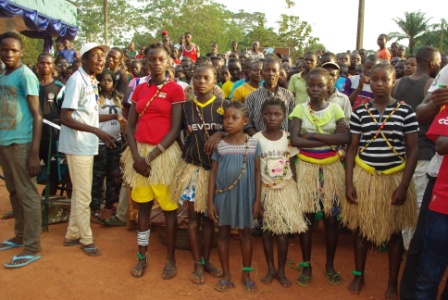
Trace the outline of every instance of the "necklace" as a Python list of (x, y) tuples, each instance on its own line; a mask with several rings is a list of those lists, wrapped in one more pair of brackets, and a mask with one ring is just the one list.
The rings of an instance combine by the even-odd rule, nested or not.
[(359, 152), (362, 153), (371, 143), (375, 141), (380, 134), (385, 142), (388, 146), (400, 160), (404, 160), (404, 159), (395, 149), (390, 143), (389, 141), (382, 131), (386, 123), (389, 119), (399, 108), (404, 102), (400, 101), (398, 104), (386, 117), (382, 123), (379, 123), (375, 117), (371, 112), (366, 102), (364, 105), (364, 107), (374, 122), (377, 127), (378, 125), (378, 129), (376, 133), (372, 139), (366, 143), (364, 147), (361, 148)]
[(242, 169), (239, 175), (235, 181), (225, 189), (215, 189), (215, 194), (222, 193), (230, 190), (234, 188), (238, 183), (241, 179), (244, 174), (246, 169), (248, 156), (249, 148), (249, 137), (250, 136), (246, 135), (246, 147), (245, 154), (243, 158), (243, 162)]
[(282, 182), (286, 176), (289, 168), (290, 150), (290, 136), (291, 135), (287, 134), (288, 145), (287, 147), (285, 164), (282, 176), (277, 180), (272, 183), (268, 184), (263, 183), (263, 186), (268, 187), (276, 186)]

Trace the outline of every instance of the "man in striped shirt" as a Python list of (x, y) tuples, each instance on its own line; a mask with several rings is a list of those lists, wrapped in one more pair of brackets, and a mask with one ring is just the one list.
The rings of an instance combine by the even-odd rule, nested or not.
[[(249, 123), (246, 127), (247, 133), (252, 136), (256, 133), (265, 129), (265, 125), (262, 118), (261, 107), (265, 101), (271, 98), (278, 98), (284, 101), (287, 109), (286, 113), (287, 117), (293, 110), (295, 105), (293, 94), (288, 90), (278, 86), (278, 82), (280, 71), (280, 61), (274, 57), (269, 57), (264, 60), (262, 71), (262, 76), (265, 81), (263, 86), (249, 94), (246, 99), (245, 105), (249, 111)], [(285, 118), (282, 123), (282, 130), (289, 130), (290, 122), (288, 118)]]

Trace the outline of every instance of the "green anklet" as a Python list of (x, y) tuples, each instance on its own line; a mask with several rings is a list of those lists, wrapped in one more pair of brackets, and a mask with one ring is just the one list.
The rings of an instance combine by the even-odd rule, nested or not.
[(362, 272), (361, 271), (357, 271), (356, 270), (352, 271), (352, 274), (356, 276), (362, 276)]
[(254, 271), (252, 267), (243, 267), (243, 269), (242, 267), (243, 271), (252, 272)]
[(146, 257), (146, 252), (145, 255), (143, 255), (139, 253), (138, 253), (136, 254), (138, 258), (140, 261), (145, 259)]
[(204, 258), (201, 258), (201, 264), (204, 265), (206, 264), (204, 263), (206, 263)]
[(300, 267), (305, 268), (309, 268), (310, 266), (310, 262), (304, 261), (306, 262), (300, 262), (299, 265)]

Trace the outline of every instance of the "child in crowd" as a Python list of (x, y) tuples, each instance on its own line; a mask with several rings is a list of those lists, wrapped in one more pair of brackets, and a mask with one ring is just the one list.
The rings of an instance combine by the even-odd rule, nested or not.
[(405, 62), (405, 66), (404, 73), (405, 76), (408, 76), (413, 75), (417, 68), (417, 64), (416, 57), (412, 55), (410, 56), (408, 56)]
[(231, 76), (230, 80), (227, 81), (223, 84), (222, 89), (224, 93), (224, 95), (226, 99), (230, 99), (230, 94), (233, 86), (235, 82), (241, 79), (242, 71), (241, 65), (240, 61), (236, 59), (233, 59), (229, 61), (229, 63), (228, 70)]
[[(110, 70), (105, 69), (101, 74), (97, 75), (99, 93), (99, 97), (98, 101), (99, 107), (98, 111), (99, 115), (99, 128), (103, 130), (112, 136), (117, 140), (115, 148), (108, 148), (100, 139), (98, 155), (94, 156), (92, 190), (92, 201), (90, 204), (91, 212), (94, 217), (99, 218), (102, 200), (104, 180), (106, 179), (105, 207), (108, 209), (113, 209), (113, 201), (118, 199), (119, 189), (121, 185), (121, 180), (118, 186), (118, 190), (115, 181), (114, 172), (120, 169), (120, 159), (122, 151), (121, 140), (121, 128), (126, 124), (126, 120), (122, 117), (122, 106), (123, 96), (114, 88), (115, 82), (115, 78)], [(121, 178), (121, 172), (117, 175)]]
[[(291, 287), (291, 281), (285, 276), (285, 267), (288, 251), (288, 234), (300, 233), (306, 231), (307, 227), (301, 212), (297, 192), (297, 185), (294, 179), (295, 175), (294, 157), (300, 152), (295, 146), (291, 148), (289, 134), (281, 129), (281, 125), (286, 116), (286, 107), (284, 102), (276, 97), (265, 101), (262, 105), (262, 114), (266, 129), (256, 133), (253, 137), (259, 140), (262, 152), (261, 157), (262, 195), (263, 216), (260, 220), (263, 231), (263, 246), (268, 268), (267, 274), (260, 280), (267, 285), (276, 277), (283, 287)], [(273, 250), (273, 236), (277, 237), (278, 251), (278, 269), (275, 268)]]
[(230, 73), (227, 66), (223, 66), (221, 70), (221, 89), (229, 80), (230, 82)]
[(416, 200), (415, 191), (412, 181), (412, 175), (416, 166), (418, 149), (417, 144), (418, 121), (411, 107), (403, 102), (399, 102), (391, 97), (391, 93), (395, 80), (395, 71), (392, 65), (383, 63), (374, 66), (369, 75), (374, 97), (371, 101), (354, 109), (350, 121), (351, 141), (348, 147), (346, 159), (346, 201), (342, 201), (342, 221), (350, 229), (355, 231), (355, 271), (352, 272), (355, 276), (348, 289), (351, 293), (358, 294), (364, 284), (366, 257), (370, 242), (379, 245), (387, 242), (389, 253), (389, 279), (385, 299), (398, 299), (398, 278), (403, 250), (403, 244), (401, 230), (405, 228), (412, 228), (416, 220)]
[(142, 76), (141, 72), (142, 66), (142, 62), (137, 60), (135, 60), (131, 62), (130, 68), (130, 72), (134, 78), (137, 78)]
[(396, 79), (399, 79), (405, 76), (404, 72), (406, 65), (404, 60), (399, 60), (395, 65)]
[(252, 249), (251, 230), (254, 226), (253, 220), (259, 217), (261, 206), (261, 183), (260, 160), (261, 151), (258, 141), (244, 133), (244, 127), (249, 121), (249, 115), (246, 107), (241, 102), (233, 101), (228, 104), (224, 112), (224, 128), (228, 135), (219, 142), (212, 156), (212, 166), (209, 183), (208, 204), (208, 215), (218, 226), (218, 253), (223, 272), (223, 278), (213, 287), (218, 291), (224, 292), (232, 285), (229, 264), (229, 246), (230, 232), (232, 228), (238, 228), (241, 246), (243, 268), (242, 281), (245, 292), (250, 293), (255, 291), (255, 284), (250, 277), (252, 259)]
[(297, 191), (302, 210), (308, 220), (308, 231), (300, 236), (303, 260), (300, 264), (302, 269), (296, 281), (299, 286), (310, 286), (312, 270), (310, 262), (311, 258), (312, 232), (314, 220), (314, 214), (319, 211), (323, 211), (325, 229), (326, 255), (325, 274), (329, 284), (336, 285), (341, 283), (341, 277), (334, 267), (334, 259), (338, 237), (338, 225), (337, 220), (338, 206), (344, 195), (344, 170), (340, 160), (342, 155), (336, 147), (349, 143), (350, 135), (346, 126), (344, 113), (339, 105), (325, 100), (331, 82), (329, 72), (321, 67), (310, 71), (307, 80), (307, 91), (310, 101), (296, 106), (293, 112), (289, 116), (293, 121), (291, 132), (291, 145), (301, 148), (297, 165)]
[[(211, 63), (196, 64), (196, 70), (193, 79), (194, 93), (187, 93), (187, 101), (184, 105), (183, 114), (183, 127), (186, 133), (185, 143), (182, 153), (183, 162), (177, 168), (175, 181), (171, 186), (171, 194), (173, 202), (184, 201), (188, 206), (188, 226), (189, 240), (194, 262), (194, 270), (191, 276), (191, 281), (196, 284), (204, 284), (204, 271), (215, 277), (219, 277), (223, 274), (215, 268), (209, 261), (214, 233), (214, 223), (206, 216), (208, 195), (208, 184), (211, 166), (211, 155), (214, 148), (222, 136), (223, 126), (222, 122), (223, 106), (228, 104), (228, 101), (220, 97), (216, 97), (213, 92), (216, 81), (216, 72)], [(202, 228), (203, 240), (203, 247), (201, 247), (200, 228)]]

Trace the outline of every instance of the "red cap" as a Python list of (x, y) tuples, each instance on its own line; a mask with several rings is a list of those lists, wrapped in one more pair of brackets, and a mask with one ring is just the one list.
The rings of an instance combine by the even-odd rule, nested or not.
[(161, 34), (162, 34), (162, 36), (166, 35), (170, 35), (169, 34), (167, 30), (163, 30)]

